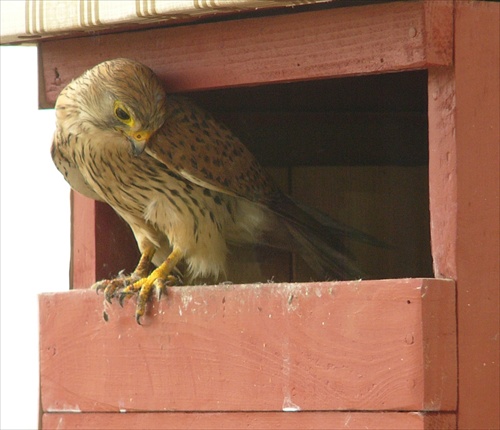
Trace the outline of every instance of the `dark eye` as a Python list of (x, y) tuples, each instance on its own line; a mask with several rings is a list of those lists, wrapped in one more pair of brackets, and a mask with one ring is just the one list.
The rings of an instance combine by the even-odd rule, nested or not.
[(115, 109), (115, 113), (117, 117), (121, 120), (125, 121), (129, 121), (130, 120), (130, 116), (126, 111), (119, 107)]

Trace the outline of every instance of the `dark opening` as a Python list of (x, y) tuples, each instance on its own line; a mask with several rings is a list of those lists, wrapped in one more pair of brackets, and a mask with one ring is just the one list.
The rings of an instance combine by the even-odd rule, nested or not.
[[(428, 181), (427, 71), (410, 72), (215, 90), (185, 94), (195, 100), (231, 128), (275, 178), (279, 185), (296, 199), (315, 207), (335, 218), (375, 237), (388, 244), (386, 249), (355, 243), (347, 245), (368, 278), (432, 277)], [(272, 252), (264, 252), (261, 257), (266, 278), (278, 281), (289, 281), (290, 269), (283, 269), (284, 257)], [(293, 280), (312, 280), (312, 275), (299, 261), (293, 265)]]

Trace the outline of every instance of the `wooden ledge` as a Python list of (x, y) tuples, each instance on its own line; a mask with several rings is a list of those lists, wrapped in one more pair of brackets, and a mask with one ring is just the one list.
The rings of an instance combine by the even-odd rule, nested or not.
[(106, 308), (110, 321), (103, 321), (103, 297), (89, 290), (40, 295), (41, 396), (43, 413), (47, 415), (74, 412), (150, 412), (173, 411), (206, 412), (293, 411), (454, 411), (456, 407), (456, 356), (455, 285), (453, 281), (432, 279), (398, 279), (390, 280), (292, 284), (230, 285), (170, 288), (168, 297), (152, 304), (143, 326), (135, 324), (133, 299), (122, 308), (116, 303)]
[(293, 413), (271, 412), (209, 413), (155, 412), (151, 413), (97, 413), (85, 414), (57, 413), (45, 414), (43, 418), (43, 429), (81, 429), (92, 430), (113, 429), (119, 430), (126, 429), (144, 429), (153, 430), (166, 429), (215, 430), (256, 429), (260, 430), (343, 429), (417, 430), (422, 429), (449, 430), (456, 429), (456, 418), (454, 414), (445, 413), (361, 412), (309, 412)]

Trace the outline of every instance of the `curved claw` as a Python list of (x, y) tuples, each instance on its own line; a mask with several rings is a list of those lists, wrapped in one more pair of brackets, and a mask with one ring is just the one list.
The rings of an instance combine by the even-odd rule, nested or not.
[(136, 310), (135, 317), (136, 322), (138, 325), (142, 325), (141, 320), (142, 315), (140, 315)]
[(123, 308), (124, 304), (124, 300), (132, 294), (129, 293), (121, 292), (119, 296), (119, 303), (122, 308)]
[(104, 296), (106, 301), (111, 304), (112, 303), (112, 299), (115, 295), (115, 292), (119, 287), (116, 282), (111, 281), (109, 284), (104, 290)]
[[(105, 280), (98, 282), (92, 287), (97, 291), (104, 290), (104, 295), (107, 302), (111, 303), (113, 297), (118, 297), (119, 304), (123, 307), (126, 299), (131, 296), (137, 294), (137, 302), (135, 314), (136, 322), (141, 325), (141, 318), (145, 315), (147, 303), (151, 296), (153, 289), (156, 291), (159, 300), (167, 285), (182, 285), (182, 281), (179, 277), (172, 274), (178, 261), (182, 258), (182, 253), (179, 248), (175, 248), (164, 262), (147, 277), (147, 266), (149, 266), (154, 250), (152, 248), (144, 252), (136, 269), (130, 276), (124, 276), (122, 271), (117, 279), (109, 280)], [(103, 314), (104, 319), (107, 320), (107, 314)]]
[(113, 294), (108, 294), (107, 295), (106, 290), (104, 296), (106, 301), (111, 304), (112, 302), (112, 300)]
[(99, 294), (100, 291), (104, 291), (107, 287), (111, 281), (106, 279), (104, 280), (102, 280), (95, 283), (91, 286), (91, 289), (96, 291), (96, 294)]

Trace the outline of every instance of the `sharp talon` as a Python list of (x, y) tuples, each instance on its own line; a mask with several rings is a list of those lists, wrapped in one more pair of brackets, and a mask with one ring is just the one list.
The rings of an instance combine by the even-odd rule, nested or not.
[(158, 301), (160, 300), (162, 295), (165, 288), (165, 282), (163, 279), (159, 278), (160, 279), (156, 279), (153, 284), (156, 294), (157, 299)]
[(124, 301), (125, 299), (128, 295), (125, 293), (121, 293), (119, 299), (119, 303), (122, 308), (124, 305)]
[(109, 288), (108, 288), (104, 291), (104, 297), (107, 302), (111, 304), (112, 302), (112, 298), (114, 295), (112, 290), (111, 292)]
[[(107, 303), (111, 304), (114, 297), (118, 301), (121, 307), (124, 307), (125, 301), (132, 296), (136, 296), (137, 300), (135, 315), (137, 324), (142, 325), (141, 319), (145, 316), (149, 300), (152, 299), (153, 287), (157, 295), (159, 301), (163, 294), (167, 292), (167, 286), (183, 284), (180, 275), (176, 276), (171, 274), (182, 255), (179, 249), (174, 250), (162, 264), (148, 275), (150, 262), (154, 252), (153, 247), (144, 251), (137, 267), (131, 275), (126, 276), (122, 270), (116, 278), (97, 282), (91, 287), (98, 292), (103, 289), (104, 297), (104, 306), (107, 307)], [(103, 311), (103, 317), (105, 321), (109, 321), (109, 316), (106, 311)]]

